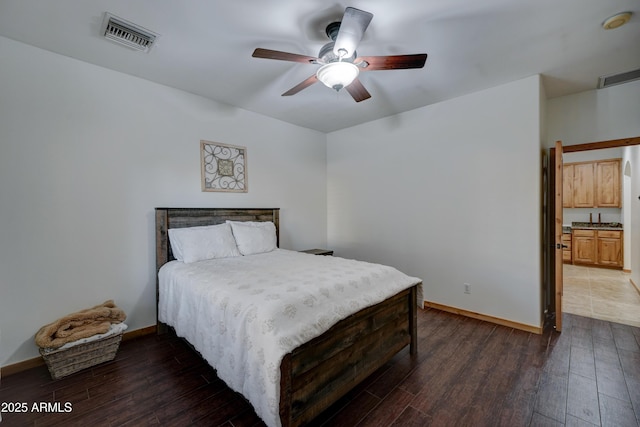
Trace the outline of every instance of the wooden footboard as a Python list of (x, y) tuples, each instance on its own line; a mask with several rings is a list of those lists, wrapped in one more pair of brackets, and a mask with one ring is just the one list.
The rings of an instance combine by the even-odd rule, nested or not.
[(322, 335), (298, 348), (284, 357), (281, 366), (281, 381), (280, 414), (283, 426), (299, 426), (309, 422), (363, 380), (389, 361), (395, 354), (409, 344), (412, 355), (417, 353), (416, 334), (417, 309), (416, 298), (418, 284), (374, 306), (362, 310), (338, 323)]

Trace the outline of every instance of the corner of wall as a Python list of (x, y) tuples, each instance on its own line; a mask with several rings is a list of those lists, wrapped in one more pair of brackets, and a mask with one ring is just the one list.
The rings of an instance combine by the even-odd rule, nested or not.
[(542, 148), (546, 150), (547, 132), (547, 121), (546, 117), (547, 113), (547, 99), (546, 88), (544, 82), (544, 80), (541, 75), (537, 75), (540, 77), (539, 92), (539, 106), (540, 128), (540, 143)]

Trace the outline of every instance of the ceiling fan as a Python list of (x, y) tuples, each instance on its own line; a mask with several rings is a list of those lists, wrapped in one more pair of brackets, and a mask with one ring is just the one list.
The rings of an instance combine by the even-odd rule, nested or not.
[(357, 103), (372, 97), (358, 78), (359, 72), (365, 71), (423, 68), (428, 54), (393, 55), (389, 56), (357, 56), (356, 48), (373, 17), (372, 13), (347, 6), (341, 22), (330, 23), (326, 28), (326, 34), (332, 41), (326, 44), (320, 49), (318, 57), (314, 57), (267, 49), (258, 48), (253, 52), (252, 57), (321, 65), (316, 73), (281, 95), (291, 96), (319, 81), (337, 91), (344, 87)]

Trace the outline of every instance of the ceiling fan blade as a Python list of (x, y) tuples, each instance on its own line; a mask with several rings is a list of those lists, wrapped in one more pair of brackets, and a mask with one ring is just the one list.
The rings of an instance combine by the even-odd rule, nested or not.
[(333, 52), (340, 57), (348, 58), (354, 55), (357, 46), (362, 38), (364, 33), (373, 17), (372, 13), (350, 7), (346, 7), (335, 42)]
[(361, 71), (388, 70), (397, 69), (407, 69), (420, 68), (424, 67), (427, 58), (427, 54), (413, 54), (411, 55), (374, 56), (359, 57), (353, 62), (357, 64), (362, 61), (364, 61), (369, 64), (361, 69)]
[(315, 63), (318, 58), (297, 54), (273, 50), (267, 49), (258, 48), (253, 51), (252, 57), (259, 58), (280, 60), (287, 61), (305, 63)]
[(345, 87), (348, 92), (353, 98), (356, 102), (360, 102), (370, 98), (371, 96), (370, 94), (362, 84), (360, 80), (357, 77), (352, 83)]
[(314, 74), (302, 82), (290, 89), (286, 92), (281, 95), (284, 96), (289, 96), (297, 94), (297, 93), (306, 88), (317, 82), (318, 82), (318, 80), (315, 74)]

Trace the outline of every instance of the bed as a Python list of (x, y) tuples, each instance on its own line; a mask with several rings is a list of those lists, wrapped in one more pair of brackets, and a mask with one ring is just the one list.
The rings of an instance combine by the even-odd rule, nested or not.
[[(388, 286), (394, 293), (380, 301), (381, 295), (371, 296), (370, 301), (353, 313), (345, 312), (342, 306), (334, 310), (342, 315), (341, 320), (335, 320), (333, 315), (317, 323), (326, 324), (322, 333), (307, 328), (302, 335), (291, 338), (273, 338), (285, 352), (277, 357), (278, 365), (265, 363), (264, 370), (273, 372), (259, 373), (276, 381), (275, 398), (267, 402), (260, 401), (260, 397), (252, 395), (252, 384), (225, 377), (228, 370), (239, 370), (237, 364), (250, 363), (252, 358), (264, 361), (264, 353), (271, 354), (271, 349), (262, 350), (253, 338), (238, 339), (250, 348), (228, 366), (223, 359), (217, 360), (207, 348), (212, 336), (220, 333), (220, 326), (235, 333), (236, 326), (214, 319), (221, 314), (209, 309), (202, 309), (203, 296), (183, 296), (185, 286), (170, 287), (175, 275), (187, 267), (182, 263), (172, 262), (175, 258), (169, 238), (171, 229), (224, 224), (228, 221), (254, 223), (272, 223), (275, 227), (276, 243), (279, 247), (279, 209), (164, 208), (156, 208), (156, 256), (158, 275), (157, 297), (158, 307), (158, 331), (166, 330), (166, 322), (181, 336), (185, 337), (218, 372), (219, 376), (233, 389), (242, 393), (251, 402), (259, 416), (269, 425), (297, 426), (307, 424), (355, 386), (386, 363), (398, 352), (409, 345), (410, 355), (417, 354), (416, 331), (417, 297), (421, 283), (414, 277), (408, 285), (385, 266), (371, 274), (385, 278), (384, 274), (391, 274), (394, 283)], [(281, 265), (299, 265), (298, 270), (311, 271), (324, 269), (329, 276), (342, 269), (348, 274), (358, 275), (359, 262), (277, 249), (269, 253), (193, 263), (196, 272), (187, 269), (190, 278), (217, 274), (218, 268), (230, 272), (226, 286), (231, 286), (246, 275), (247, 265), (262, 265), (271, 271), (255, 277), (247, 276), (250, 283), (240, 285), (224, 298), (224, 307), (237, 306), (225, 299), (236, 294), (238, 288), (249, 288), (271, 274), (279, 281), (298, 280), (280, 275)], [(176, 313), (185, 309), (207, 318), (211, 328), (184, 323)], [(260, 303), (250, 303), (249, 296), (241, 298), (253, 309), (268, 305), (271, 293), (258, 294)], [(246, 378), (255, 381), (258, 374), (248, 368), (241, 368), (247, 370)], [(283, 313), (295, 315), (296, 311), (283, 302)], [(288, 283), (286, 290), (297, 288), (294, 284)], [(269, 396), (261, 390), (253, 394)], [(335, 284), (329, 293), (343, 285)], [(244, 313), (238, 302), (236, 311)], [(216, 273), (210, 273), (204, 268), (213, 268)], [(240, 318), (254, 320), (254, 315)], [(306, 333), (309, 340), (300, 340)], [(394, 287), (403, 287), (397, 293)], [(244, 326), (236, 328), (255, 330)]]

